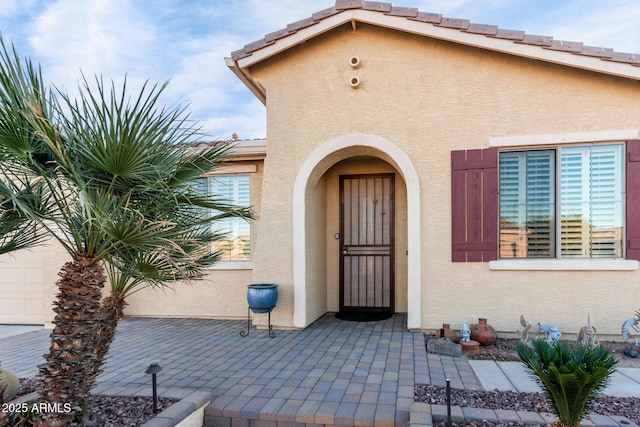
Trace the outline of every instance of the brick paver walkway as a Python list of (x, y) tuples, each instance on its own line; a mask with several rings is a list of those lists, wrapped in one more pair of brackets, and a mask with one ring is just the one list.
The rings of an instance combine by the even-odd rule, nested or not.
[[(150, 363), (158, 363), (164, 368), (158, 375), (160, 394), (180, 398), (199, 390), (209, 392), (214, 400), (205, 410), (205, 426), (246, 426), (267, 427), (312, 425), (411, 426), (428, 426), (446, 417), (446, 406), (414, 402), (414, 384), (431, 384), (444, 386), (447, 377), (454, 388), (483, 389), (466, 358), (426, 354), (424, 334), (406, 331), (406, 315), (398, 314), (385, 321), (361, 323), (340, 321), (329, 313), (303, 331), (276, 331), (276, 338), (270, 339), (265, 330), (254, 330), (245, 338), (238, 333), (246, 328), (246, 321), (228, 320), (151, 318), (126, 318), (121, 321), (105, 367), (94, 393), (108, 395), (150, 395), (150, 377), (143, 373)], [(48, 348), (50, 331), (42, 330), (0, 339), (0, 365), (23, 377), (34, 376)], [(550, 414), (452, 407), (453, 422), (462, 423), (466, 419), (533, 424), (551, 423), (555, 420)], [(592, 415), (590, 422), (594, 425), (635, 425), (629, 421)], [(164, 425), (160, 419), (154, 426)]]
[[(148, 391), (150, 380), (144, 371), (150, 363), (157, 362), (164, 368), (157, 378), (160, 391), (172, 388), (210, 390), (215, 399), (206, 411), (206, 425), (228, 425), (232, 418), (270, 422), (337, 425), (374, 425), (407, 425), (413, 400), (415, 383), (437, 382), (444, 375), (454, 375), (444, 357), (441, 364), (432, 362), (434, 369), (430, 371), (422, 333), (412, 333), (406, 330), (406, 316), (399, 314), (385, 321), (360, 323), (340, 321), (328, 314), (303, 331), (276, 331), (276, 338), (270, 339), (265, 330), (254, 330), (245, 338), (238, 333), (246, 327), (246, 322), (227, 320), (147, 318), (126, 318), (121, 321), (103, 373), (98, 379), (96, 394), (134, 395)], [(38, 331), (0, 340), (0, 364), (22, 377), (35, 375), (49, 344), (49, 331)]]

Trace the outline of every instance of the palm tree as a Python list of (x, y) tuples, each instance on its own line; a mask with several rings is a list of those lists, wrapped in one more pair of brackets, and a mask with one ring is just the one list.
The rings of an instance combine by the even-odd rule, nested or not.
[[(221, 144), (196, 151), (184, 143), (198, 136), (198, 131), (182, 106), (164, 108), (159, 105), (166, 86), (145, 84), (139, 92), (131, 94), (125, 82), (120, 90), (96, 77), (92, 85), (85, 77), (75, 99), (59, 90), (50, 90), (44, 85), (40, 70), (28, 60), (22, 61), (13, 48), (10, 52), (0, 37), (0, 219), (9, 218), (0, 224), (0, 253), (38, 244), (48, 238), (56, 240), (72, 258), (60, 270), (51, 347), (39, 369), (43, 383), (39, 397), (42, 402), (69, 403), (78, 409), (86, 401), (111, 343), (128, 294), (145, 286), (162, 286), (170, 281), (195, 279), (202, 276), (203, 269), (216, 261), (220, 255), (208, 248), (222, 236), (212, 231), (211, 224), (221, 218), (232, 216), (250, 219), (250, 210), (196, 191), (193, 181), (223, 163), (231, 148), (230, 144)], [(38, 421), (39, 425), (57, 426), (72, 425), (74, 414), (47, 414)], [(102, 289), (109, 274), (111, 293), (102, 301)]]
[(596, 400), (606, 386), (609, 376), (614, 372), (617, 361), (608, 349), (601, 346), (589, 348), (579, 345), (574, 350), (565, 342), (550, 345), (546, 340), (534, 339), (531, 343), (531, 347), (524, 342), (517, 343), (517, 352), (522, 361), (531, 372), (536, 380), (541, 386), (552, 404), (560, 425), (568, 427), (577, 427), (587, 411)]

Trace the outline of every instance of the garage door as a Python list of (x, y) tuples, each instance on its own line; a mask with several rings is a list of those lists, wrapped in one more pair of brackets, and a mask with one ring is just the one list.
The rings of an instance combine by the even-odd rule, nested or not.
[(37, 249), (32, 251), (19, 251), (14, 254), (0, 256), (0, 324), (43, 324), (43, 249)]

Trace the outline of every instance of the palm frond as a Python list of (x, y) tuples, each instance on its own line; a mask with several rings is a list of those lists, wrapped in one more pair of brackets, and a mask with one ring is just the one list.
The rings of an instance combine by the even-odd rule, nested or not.
[[(58, 332), (40, 373), (44, 378), (40, 398), (45, 402), (68, 400), (72, 406), (79, 405), (92, 386), (110, 343), (127, 294), (148, 286), (161, 286), (176, 280), (188, 281), (202, 277), (205, 268), (219, 259), (220, 253), (209, 248), (225, 236), (215, 231), (214, 222), (228, 217), (251, 218), (250, 210), (209, 195), (197, 194), (192, 182), (224, 163), (230, 148), (227, 143), (195, 150), (187, 144), (198, 132), (183, 106), (161, 107), (159, 102), (167, 84), (144, 84), (140, 91), (131, 91), (126, 80), (121, 88), (98, 77), (92, 83), (83, 77), (76, 99), (59, 90), (52, 91), (44, 85), (40, 70), (28, 60), (22, 61), (14, 50), (8, 49), (0, 37), (0, 254), (40, 243), (47, 235), (57, 239), (73, 258), (61, 269), (54, 321)], [(111, 276), (114, 294), (100, 307), (101, 289), (105, 281), (104, 265)], [(69, 423), (70, 414), (56, 414), (60, 425)], [(73, 347), (74, 355), (66, 350)]]
[(49, 107), (52, 102), (50, 93), (44, 86), (41, 71), (28, 60), (22, 61), (13, 47), (10, 52), (0, 35), (0, 159), (5, 165), (10, 164), (9, 170), (16, 172), (18, 168), (28, 170), (37, 175), (41, 175), (54, 166), (51, 162), (52, 158), (50, 153), (43, 141), (38, 135), (40, 130), (36, 125), (37, 120), (33, 117), (47, 118), (51, 117), (53, 113)]
[(174, 177), (169, 181), (169, 185), (173, 187), (180, 186), (191, 183), (198, 178), (211, 171), (223, 165), (227, 162), (228, 156), (233, 152), (234, 146), (233, 142), (226, 141), (222, 141), (204, 149), (181, 147), (184, 157), (183, 159), (175, 170)]

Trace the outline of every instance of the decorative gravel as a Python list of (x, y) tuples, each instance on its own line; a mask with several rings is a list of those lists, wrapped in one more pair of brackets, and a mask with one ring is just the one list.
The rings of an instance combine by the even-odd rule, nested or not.
[[(484, 391), (455, 389), (451, 388), (451, 404), (454, 406), (493, 409), (499, 409), (536, 412), (553, 412), (552, 408), (543, 394), (539, 393), (524, 393), (504, 391)], [(640, 425), (640, 398), (622, 398), (607, 396), (602, 396), (596, 403), (589, 412), (604, 415), (619, 415), (624, 416)], [(446, 405), (446, 388), (429, 385), (416, 385), (414, 396), (416, 401), (432, 404)]]
[[(89, 410), (97, 415), (98, 421), (97, 427), (138, 427), (155, 416), (152, 410), (153, 400), (149, 397), (123, 397), (101, 396), (92, 396)], [(170, 399), (158, 398), (158, 413), (170, 406), (174, 401)]]
[[(95, 396), (90, 397), (89, 411), (97, 415), (98, 423), (91, 426), (100, 427), (138, 427), (153, 418), (156, 414), (153, 413), (153, 399), (149, 397)], [(36, 378), (20, 379), (21, 387), (17, 395), (24, 395), (36, 391), (38, 383)], [(176, 400), (159, 397), (158, 400), (158, 413), (172, 405)]]
[[(536, 412), (553, 412), (552, 408), (545, 395), (540, 393), (525, 393), (502, 391), (484, 391), (452, 389), (451, 393), (452, 405), (457, 406), (490, 409), (499, 409)], [(606, 396), (601, 396), (589, 412), (604, 415), (617, 415), (626, 417), (640, 425), (640, 390), (639, 397), (625, 398)], [(463, 357), (478, 359), (502, 361), (520, 361), (514, 348), (519, 340), (499, 338), (496, 345), (487, 347), (480, 347), (480, 355), (464, 355)], [(434, 404), (446, 405), (445, 388), (429, 385), (416, 385), (414, 396), (416, 401)], [(625, 343), (605, 341), (601, 344), (610, 349), (619, 361), (617, 367), (627, 367), (640, 368), (640, 358), (630, 358), (623, 354), (624, 349), (634, 345)], [(471, 422), (466, 425), (498, 426), (502, 424), (496, 424), (484, 422)], [(425, 342), (434, 338), (433, 334), (425, 334)]]

